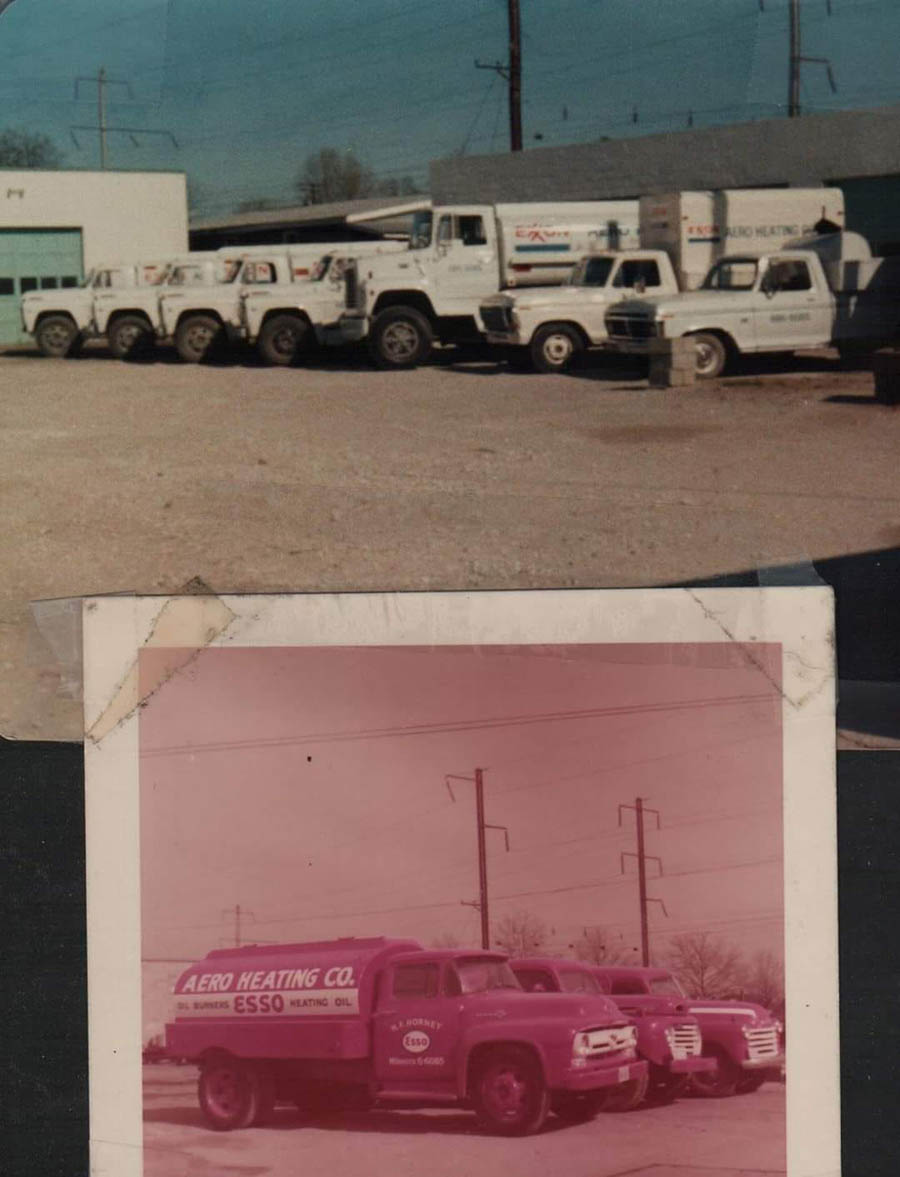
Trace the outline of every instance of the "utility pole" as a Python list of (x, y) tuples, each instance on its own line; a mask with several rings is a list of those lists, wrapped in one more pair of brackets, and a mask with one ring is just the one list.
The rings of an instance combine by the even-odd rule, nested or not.
[(255, 919), (254, 913), (242, 908), (241, 904), (236, 904), (233, 909), (227, 909), (223, 914), (234, 915), (234, 947), (239, 949), (242, 945), (242, 918), (246, 918)]
[(657, 856), (646, 856), (644, 833), (644, 812), (653, 813), (656, 817), (657, 829), (661, 828), (659, 813), (656, 809), (645, 809), (642, 797), (636, 797), (634, 806), (619, 804), (618, 823), (621, 828), (623, 810), (634, 809), (636, 815), (637, 853), (623, 852), (620, 857), (621, 874), (625, 873), (624, 858), (629, 857), (636, 857), (638, 861), (638, 872), (642, 957), (642, 963), (646, 968), (650, 963), (648, 913), (648, 903), (660, 903), (666, 915), (668, 915), (662, 899), (648, 898), (646, 886), (646, 862), (648, 857), (657, 862), (659, 869), (659, 877), (663, 875), (662, 860)]
[(800, 72), (800, 0), (790, 0), (789, 62), (788, 117), (798, 117), (800, 113), (800, 100), (799, 96)]
[(98, 119), (100, 150), (100, 162), (101, 170), (105, 170), (107, 157), (106, 144), (106, 122), (105, 99), (106, 71), (102, 66), (98, 72)]
[(522, 128), (521, 105), (522, 83), (521, 54), (521, 25), (519, 0), (507, 0), (509, 36), (509, 49), (507, 62), (482, 63), (476, 59), (475, 68), (492, 70), (507, 81), (508, 85), (510, 136), (510, 151), (515, 152), (522, 150)]
[(107, 136), (114, 133), (127, 134), (134, 145), (138, 146), (137, 135), (162, 135), (168, 138), (177, 150), (178, 144), (173, 134), (167, 130), (141, 127), (109, 127), (107, 121), (107, 86), (125, 86), (130, 99), (134, 97), (129, 81), (109, 78), (104, 67), (100, 67), (96, 76), (81, 76), (75, 79), (74, 99), (78, 100), (81, 83), (97, 84), (97, 127), (74, 125), (69, 128), (74, 144), (81, 149), (75, 131), (98, 131), (99, 137), (100, 169), (106, 170), (108, 158), (107, 145)]
[(512, 152), (522, 151), (521, 86), (521, 32), (519, 0), (508, 0), (509, 36), (509, 103), (510, 125), (510, 146)]
[(479, 875), (479, 903), (465, 905), (476, 907), (480, 913), (482, 948), (487, 950), (490, 946), (490, 932), (485, 829), (503, 829), (505, 836), (506, 850), (509, 851), (509, 839), (507, 827), (485, 823), (484, 806), (483, 773), (482, 768), (475, 768), (473, 777), (445, 774), (445, 783), (455, 803), (455, 796), (450, 785), (450, 780), (460, 780), (475, 784), (478, 865)]

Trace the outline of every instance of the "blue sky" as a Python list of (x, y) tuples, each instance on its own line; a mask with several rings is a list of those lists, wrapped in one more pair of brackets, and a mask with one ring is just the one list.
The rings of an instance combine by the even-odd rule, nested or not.
[[(509, 139), (505, 83), (492, 71), (476, 70), (473, 62), (506, 59), (506, 0), (236, 0), (15, 0), (0, 17), (0, 128), (14, 126), (48, 134), (64, 152), (68, 167), (97, 167), (98, 135), (70, 127), (96, 124), (96, 86), (74, 80), (105, 67), (109, 76), (129, 84), (109, 87), (109, 125), (147, 127), (172, 132), (177, 148), (163, 135), (109, 136), (109, 166), (187, 170), (207, 213), (225, 212), (251, 197), (290, 201), (295, 176), (304, 156), (326, 146), (352, 150), (383, 177), (410, 175), (425, 184), (428, 160), (457, 153), (479, 154), (505, 150)], [(788, 0), (683, 0), (522, 0), (525, 145), (532, 147), (679, 129), (692, 117), (695, 127), (782, 114), (787, 92)], [(894, 0), (830, 0), (802, 0), (803, 53), (831, 59), (838, 90), (831, 93), (823, 66), (808, 63), (803, 69), (801, 99), (805, 110), (875, 106), (900, 101), (895, 49), (900, 40), (900, 5)]]

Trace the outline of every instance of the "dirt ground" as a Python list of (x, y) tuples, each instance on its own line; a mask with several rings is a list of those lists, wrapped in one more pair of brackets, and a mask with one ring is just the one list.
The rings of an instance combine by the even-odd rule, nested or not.
[(785, 1172), (785, 1094), (783, 1085), (767, 1083), (755, 1094), (721, 1100), (682, 1099), (667, 1107), (643, 1107), (632, 1113), (602, 1114), (590, 1123), (571, 1127), (552, 1117), (538, 1135), (510, 1141), (480, 1131), (470, 1111), (377, 1111), (304, 1121), (291, 1107), (279, 1109), (271, 1126), (230, 1133), (216, 1133), (204, 1126), (196, 1101), (195, 1068), (144, 1067), (144, 1171), (147, 1177), (182, 1177), (186, 1173), (219, 1177), (260, 1177), (302, 1173), (308, 1177), (341, 1177), (363, 1173), (418, 1177), (425, 1172), (440, 1177), (493, 1177), (507, 1170), (521, 1177), (565, 1173), (572, 1177), (769, 1177)]
[(871, 372), (842, 372), (830, 356), (795, 359), (787, 373), (761, 369), (679, 390), (650, 390), (639, 372), (597, 358), (567, 377), (513, 374), (489, 355), (447, 356), (437, 365), (397, 375), (372, 371), (362, 355), (334, 355), (307, 369), (264, 369), (245, 357), (216, 367), (186, 367), (162, 349), (155, 362), (129, 366), (94, 350), (79, 360), (51, 361), (26, 353), (0, 354), (0, 459), (6, 544), (0, 586), (0, 734), (21, 739), (80, 739), (78, 685), (59, 666), (77, 656), (51, 607), (36, 628), (28, 602), (112, 592), (174, 593), (198, 577), (214, 590), (486, 589), (664, 584), (742, 570), (900, 545), (900, 494), (896, 479), (900, 410), (875, 403)]

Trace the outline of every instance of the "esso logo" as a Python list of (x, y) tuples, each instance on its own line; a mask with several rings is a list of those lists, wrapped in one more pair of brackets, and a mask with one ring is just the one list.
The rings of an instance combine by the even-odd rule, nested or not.
[(422, 1053), (430, 1047), (430, 1037), (426, 1034), (420, 1031), (409, 1031), (404, 1036), (402, 1040), (402, 1044), (405, 1050), (411, 1053), (416, 1054)]

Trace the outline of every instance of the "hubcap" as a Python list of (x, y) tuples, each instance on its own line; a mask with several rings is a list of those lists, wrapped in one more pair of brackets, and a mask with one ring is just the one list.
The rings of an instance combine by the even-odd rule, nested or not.
[(485, 1086), (486, 1101), (494, 1115), (501, 1119), (515, 1119), (522, 1114), (526, 1104), (528, 1088), (523, 1076), (515, 1070), (508, 1068), (491, 1074)]
[(222, 1117), (227, 1117), (232, 1115), (239, 1109), (241, 1097), (241, 1083), (239, 1074), (231, 1069), (222, 1068), (213, 1072), (207, 1080), (206, 1091), (209, 1104), (215, 1114)]
[(122, 328), (118, 332), (118, 339), (120, 346), (129, 351), (138, 341), (141, 337), (143, 333), (139, 327), (130, 325)]
[(717, 357), (715, 351), (712, 346), (705, 342), (701, 342), (695, 345), (696, 351), (696, 369), (699, 373), (704, 374), (714, 369)]
[(400, 362), (408, 360), (414, 356), (419, 343), (419, 333), (412, 324), (404, 321), (398, 321), (389, 325), (382, 334), (382, 344), (384, 352), (391, 360)]
[(573, 346), (571, 339), (566, 335), (561, 333), (551, 335), (545, 340), (543, 349), (546, 360), (555, 365), (562, 365), (572, 356)]
[(54, 348), (62, 349), (68, 346), (71, 338), (71, 333), (63, 326), (59, 324), (55, 324), (44, 332), (44, 337), (47, 343)]
[(280, 355), (287, 356), (293, 356), (296, 350), (298, 340), (297, 333), (293, 330), (289, 328), (283, 328), (276, 333), (273, 338), (273, 342), (275, 349)]
[(193, 325), (187, 334), (187, 342), (191, 349), (198, 353), (204, 352), (211, 342), (213, 337), (213, 333), (211, 329), (204, 325)]

